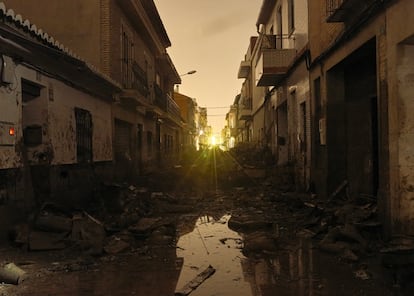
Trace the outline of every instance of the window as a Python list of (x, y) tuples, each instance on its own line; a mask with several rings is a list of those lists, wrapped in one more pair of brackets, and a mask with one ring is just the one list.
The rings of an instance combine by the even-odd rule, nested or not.
[(78, 163), (92, 162), (92, 117), (89, 111), (79, 108), (75, 108), (76, 130), (77, 155), (77, 159)]
[(123, 24), (121, 27), (121, 61), (122, 83), (124, 87), (128, 88), (132, 87), (132, 74), (133, 54), (133, 48), (134, 50), (132, 34), (130, 30)]
[(289, 35), (292, 34), (295, 29), (295, 12), (294, 1), (296, 0), (289, 0), (288, 3), (288, 17)]
[(37, 84), (28, 80), (22, 79), (21, 80), (22, 89), (21, 87), (23, 105), (22, 110), (23, 139), (26, 146), (34, 147), (42, 144), (43, 140), (43, 131), (42, 124), (45, 124), (38, 118), (43, 118), (41, 114), (42, 108), (38, 105), (44, 103), (44, 100), (42, 100), (41, 94), (43, 86)]

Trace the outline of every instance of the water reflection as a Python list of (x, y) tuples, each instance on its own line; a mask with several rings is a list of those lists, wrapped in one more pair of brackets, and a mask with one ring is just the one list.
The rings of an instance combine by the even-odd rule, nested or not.
[(177, 257), (184, 257), (184, 263), (177, 286), (177, 288), (181, 288), (199, 273), (210, 265), (216, 269), (216, 273), (206, 281), (191, 294), (192, 296), (234, 295), (251, 295), (248, 281), (244, 281), (244, 275), (241, 266), (241, 261), (244, 257), (241, 253), (241, 237), (235, 232), (229, 229), (226, 225), (231, 215), (225, 215), (219, 219), (207, 215), (198, 218), (193, 231), (180, 237), (177, 243)]
[(47, 276), (38, 277), (34, 275), (21, 285), (12, 287), (8, 290), (8, 294), (3, 295), (26, 296), (43, 296), (47, 295), (60, 296), (78, 295), (83, 296), (132, 296), (149, 296), (174, 295), (175, 289), (182, 265), (182, 258), (161, 257), (153, 259), (144, 260), (138, 256), (127, 256), (121, 260), (103, 265), (98, 265), (89, 270), (56, 274), (52, 273)]
[(210, 216), (203, 216), (197, 219), (194, 230), (180, 238), (177, 244), (177, 257), (184, 257), (184, 263), (177, 286), (179, 288), (183, 286), (205, 268), (210, 265), (217, 269), (216, 273), (198, 288), (192, 295), (206, 296), (219, 295), (259, 296), (274, 295), (276, 291), (283, 295), (321, 295), (317, 292), (322, 286), (321, 281), (314, 276), (313, 267), (313, 251), (310, 243), (302, 242), (298, 245), (288, 249), (281, 250), (271, 256), (254, 256), (250, 259), (242, 254), (242, 236), (228, 228), (227, 223), (231, 215), (225, 215), (218, 220)]
[[(264, 296), (277, 295), (308, 296), (331, 295), (394, 295), (390, 289), (390, 283), (386, 281), (362, 281), (355, 278), (349, 264), (339, 263), (334, 256), (322, 254), (315, 249), (309, 240), (303, 239), (283, 241), (282, 237), (276, 240), (277, 250), (271, 253), (258, 249), (254, 252), (248, 252), (248, 258), (242, 254), (244, 233), (237, 233), (228, 228), (229, 215), (222, 216), (218, 213), (201, 216), (190, 215), (182, 218), (182, 222), (177, 229), (180, 236), (176, 245), (172, 242), (167, 246), (162, 242), (155, 244), (160, 240), (152, 240), (150, 255), (130, 254), (91, 266), (87, 270), (65, 273), (56, 273), (50, 272), (50, 276), (32, 277), (22, 284), (13, 288), (8, 295), (57, 295), (92, 295), (97, 296), (126, 295), (165, 296), (172, 295), (210, 265), (217, 269), (215, 273), (190, 294), (193, 296)], [(386, 278), (382, 275), (376, 275), (378, 279)]]
[(283, 243), (281, 238), (277, 243), (278, 249), (274, 252), (268, 253), (258, 250), (254, 253), (249, 252), (246, 258), (242, 253), (244, 233), (239, 234), (229, 229), (227, 225), (230, 215), (225, 215), (218, 219), (208, 215), (197, 218), (193, 231), (181, 236), (177, 244), (177, 257), (182, 257), (184, 261), (177, 286), (178, 290), (211, 264), (216, 269), (216, 273), (190, 294), (194, 296), (272, 296), (277, 295), (308, 296), (331, 295), (394, 295), (387, 287), (385, 282), (362, 281), (355, 278), (349, 264), (338, 262), (334, 256), (324, 254), (319, 252), (308, 239), (289, 240)]
[(290, 246), (286, 249), (282, 249), (271, 256), (253, 259), (254, 258), (247, 258), (242, 260), (243, 269), (246, 275), (245, 279), (250, 283), (252, 295), (256, 296), (279, 295), (321, 295), (323, 285), (321, 279), (317, 277), (313, 270), (313, 250), (310, 242), (301, 241), (297, 246)]

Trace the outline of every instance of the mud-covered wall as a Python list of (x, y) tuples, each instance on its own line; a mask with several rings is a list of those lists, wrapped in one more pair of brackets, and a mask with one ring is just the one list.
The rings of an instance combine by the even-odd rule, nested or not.
[(111, 103), (99, 99), (70, 87), (59, 81), (47, 79), (48, 86), (53, 88), (53, 100), (49, 98), (49, 132), (54, 155), (52, 164), (61, 164), (76, 163), (76, 131), (75, 108), (80, 108), (89, 111), (92, 116), (92, 136), (93, 162), (112, 161), (112, 138), (111, 111)]
[[(21, 152), (22, 138), (22, 129), (20, 128), (21, 116), (21, 97), (17, 91), (18, 86), (17, 81), (12, 84), (5, 84), (0, 86), (0, 164), (0, 169), (7, 169), (19, 167), (23, 166), (20, 150)], [(15, 134), (12, 136), (9, 135), (9, 128), (13, 128)], [(13, 72), (15, 68), (14, 62), (11, 62), (11, 68)]]
[(309, 186), (310, 166), (310, 95), (309, 76), (304, 59), (293, 70), (287, 78), (285, 83), (288, 94), (288, 117), (289, 147), (289, 151), (295, 167), (295, 181), (298, 190), (304, 190)]
[(388, 204), (390, 208), (389, 213), (391, 221), (391, 233), (398, 234), (414, 235), (414, 229), (414, 119), (412, 115), (414, 111), (414, 23), (408, 21), (404, 22), (400, 21), (411, 19), (411, 12), (414, 8), (414, 2), (409, 0), (401, 0), (387, 10), (387, 40), (386, 44), (387, 52), (386, 60), (387, 64), (389, 102), (388, 119), (389, 131), (388, 137), (389, 141), (390, 191)]
[(40, 89), (40, 96), (28, 101), (23, 102), (23, 105), (18, 106), (18, 113), (21, 114), (21, 120), (18, 124), (20, 130), (32, 126), (41, 126), (42, 130), (42, 135), (41, 142), (37, 145), (31, 145), (24, 148), (20, 146), (16, 146), (17, 150), (25, 151), (28, 163), (32, 165), (41, 164), (46, 164), (55, 165), (77, 163), (76, 154), (77, 141), (76, 134), (75, 108), (80, 108), (89, 111), (92, 117), (92, 136), (93, 162), (108, 161), (112, 161), (112, 128), (110, 119), (111, 117), (111, 103), (74, 88), (58, 80), (24, 66), (20, 65), (16, 67), (16, 77), (17, 81), (14, 87), (14, 94), (18, 101), (22, 101), (22, 80), (38, 85)]
[(402, 229), (406, 229), (410, 234), (414, 234), (414, 119), (411, 114), (414, 110), (414, 102), (413, 98), (414, 92), (414, 45), (400, 45), (399, 48), (400, 55), (397, 67), (397, 71), (399, 104), (399, 137), (398, 144), (399, 184), (399, 221)]

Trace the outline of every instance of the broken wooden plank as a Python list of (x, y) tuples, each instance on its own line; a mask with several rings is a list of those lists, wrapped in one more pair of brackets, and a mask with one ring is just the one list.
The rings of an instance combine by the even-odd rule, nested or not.
[(337, 188), (329, 197), (329, 200), (331, 200), (337, 196), (340, 192), (348, 186), (348, 180), (344, 180)]
[(199, 274), (192, 280), (189, 282), (182, 288), (178, 291), (176, 291), (174, 295), (177, 296), (186, 296), (188, 295), (198, 287), (206, 280), (215, 273), (216, 270), (210, 265), (207, 268)]

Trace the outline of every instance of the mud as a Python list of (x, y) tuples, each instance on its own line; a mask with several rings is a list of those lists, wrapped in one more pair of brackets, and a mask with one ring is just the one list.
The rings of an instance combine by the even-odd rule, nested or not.
[[(321, 250), (320, 243), (330, 230), (341, 224), (333, 218), (336, 214), (345, 220), (343, 212), (330, 209), (317, 201), (312, 196), (296, 193), (284, 193), (262, 181), (248, 178), (229, 155), (222, 152), (207, 151), (188, 165), (148, 177), (145, 184), (134, 187), (124, 187), (109, 204), (117, 204), (116, 211), (97, 209), (89, 212), (102, 221), (107, 235), (102, 253), (89, 253), (75, 245), (70, 245), (62, 251), (30, 252), (23, 248), (5, 247), (0, 249), (0, 266), (11, 262), (25, 271), (26, 279), (17, 285), (0, 284), (0, 295), (34, 296), (39, 295), (173, 295), (209, 266), (215, 269), (215, 273), (203, 280), (190, 295), (256, 296), (285, 295), (411, 295), (413, 287), (411, 279), (412, 269), (410, 264), (397, 264), (408, 255), (396, 252), (394, 247), (385, 258), (388, 262), (384, 265), (384, 255), (380, 250), (383, 242), (374, 235), (367, 238), (367, 250), (357, 249), (358, 260), (351, 261), (336, 253), (326, 253)], [(340, 235), (334, 236), (334, 243), (349, 239), (349, 230), (346, 237)], [(372, 207), (362, 207), (370, 211)]]

